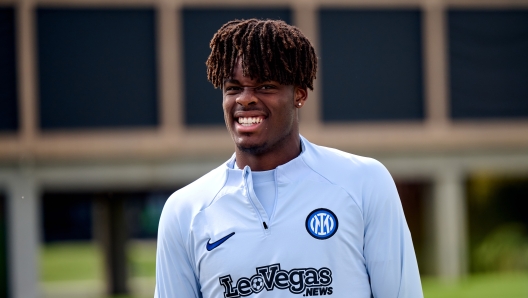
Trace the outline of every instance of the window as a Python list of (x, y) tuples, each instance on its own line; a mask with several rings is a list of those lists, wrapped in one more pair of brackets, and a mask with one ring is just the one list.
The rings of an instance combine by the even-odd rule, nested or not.
[(6, 8), (0, 8), (0, 132), (5, 131), (14, 131), (18, 129), (17, 87), (15, 67), (15, 38), (14, 15), (14, 8), (4, 7)]
[(105, 128), (147, 126), (154, 126), (158, 124), (154, 16), (154, 11), (150, 9), (48, 9), (42, 8), (37, 10), (40, 100), (40, 125), (42, 129)]
[(320, 13), (320, 33), (322, 78), (322, 98), (323, 118), (324, 122), (347, 121), (412, 120), (422, 120), (424, 116), (423, 106), (421, 23), (421, 13), (417, 10), (367, 10), (323, 9)]
[(450, 73), (451, 117), (455, 119), (479, 119), (528, 117), (528, 10), (504, 10), (500, 11), (478, 10), (450, 10), (448, 14), (449, 42)]

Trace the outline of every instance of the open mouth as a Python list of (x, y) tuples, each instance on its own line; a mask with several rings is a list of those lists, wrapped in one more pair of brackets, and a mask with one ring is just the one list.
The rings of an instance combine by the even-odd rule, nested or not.
[(261, 123), (263, 119), (262, 117), (239, 117), (237, 121), (240, 125), (245, 126), (249, 126)]

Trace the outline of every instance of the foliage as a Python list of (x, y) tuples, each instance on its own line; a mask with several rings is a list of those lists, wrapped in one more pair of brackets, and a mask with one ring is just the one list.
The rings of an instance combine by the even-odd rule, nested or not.
[(489, 272), (494, 271), (504, 272), (505, 271), (528, 271), (528, 238), (523, 224), (504, 224), (492, 231), (475, 249), (472, 255), (472, 259), (473, 265), (476, 270)]

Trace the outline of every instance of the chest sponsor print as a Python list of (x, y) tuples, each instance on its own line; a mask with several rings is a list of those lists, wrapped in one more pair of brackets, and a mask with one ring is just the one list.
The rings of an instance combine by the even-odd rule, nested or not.
[(288, 271), (282, 270), (279, 263), (256, 268), (256, 274), (250, 277), (241, 277), (235, 282), (233, 282), (231, 275), (226, 275), (219, 278), (220, 285), (224, 288), (224, 298), (245, 297), (254, 294), (259, 293), (264, 290), (269, 291), (289, 290), (292, 294), (303, 294), (303, 296), (311, 296), (332, 295), (334, 289), (330, 286), (332, 283), (332, 272), (329, 268), (323, 267), (318, 269), (314, 268), (296, 268)]

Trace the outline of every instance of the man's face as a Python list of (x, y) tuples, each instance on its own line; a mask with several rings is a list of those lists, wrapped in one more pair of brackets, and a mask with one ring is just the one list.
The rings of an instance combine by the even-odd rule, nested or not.
[(275, 151), (279, 153), (284, 146), (288, 146), (298, 133), (297, 110), (296, 106), (300, 101), (303, 105), (306, 98), (306, 90), (290, 85), (282, 85), (275, 81), (270, 81), (257, 83), (257, 80), (242, 76), (242, 67), (239, 59), (234, 69), (232, 77), (225, 81), (223, 87), (223, 108), (226, 125), (238, 149), (242, 152), (258, 155)]

